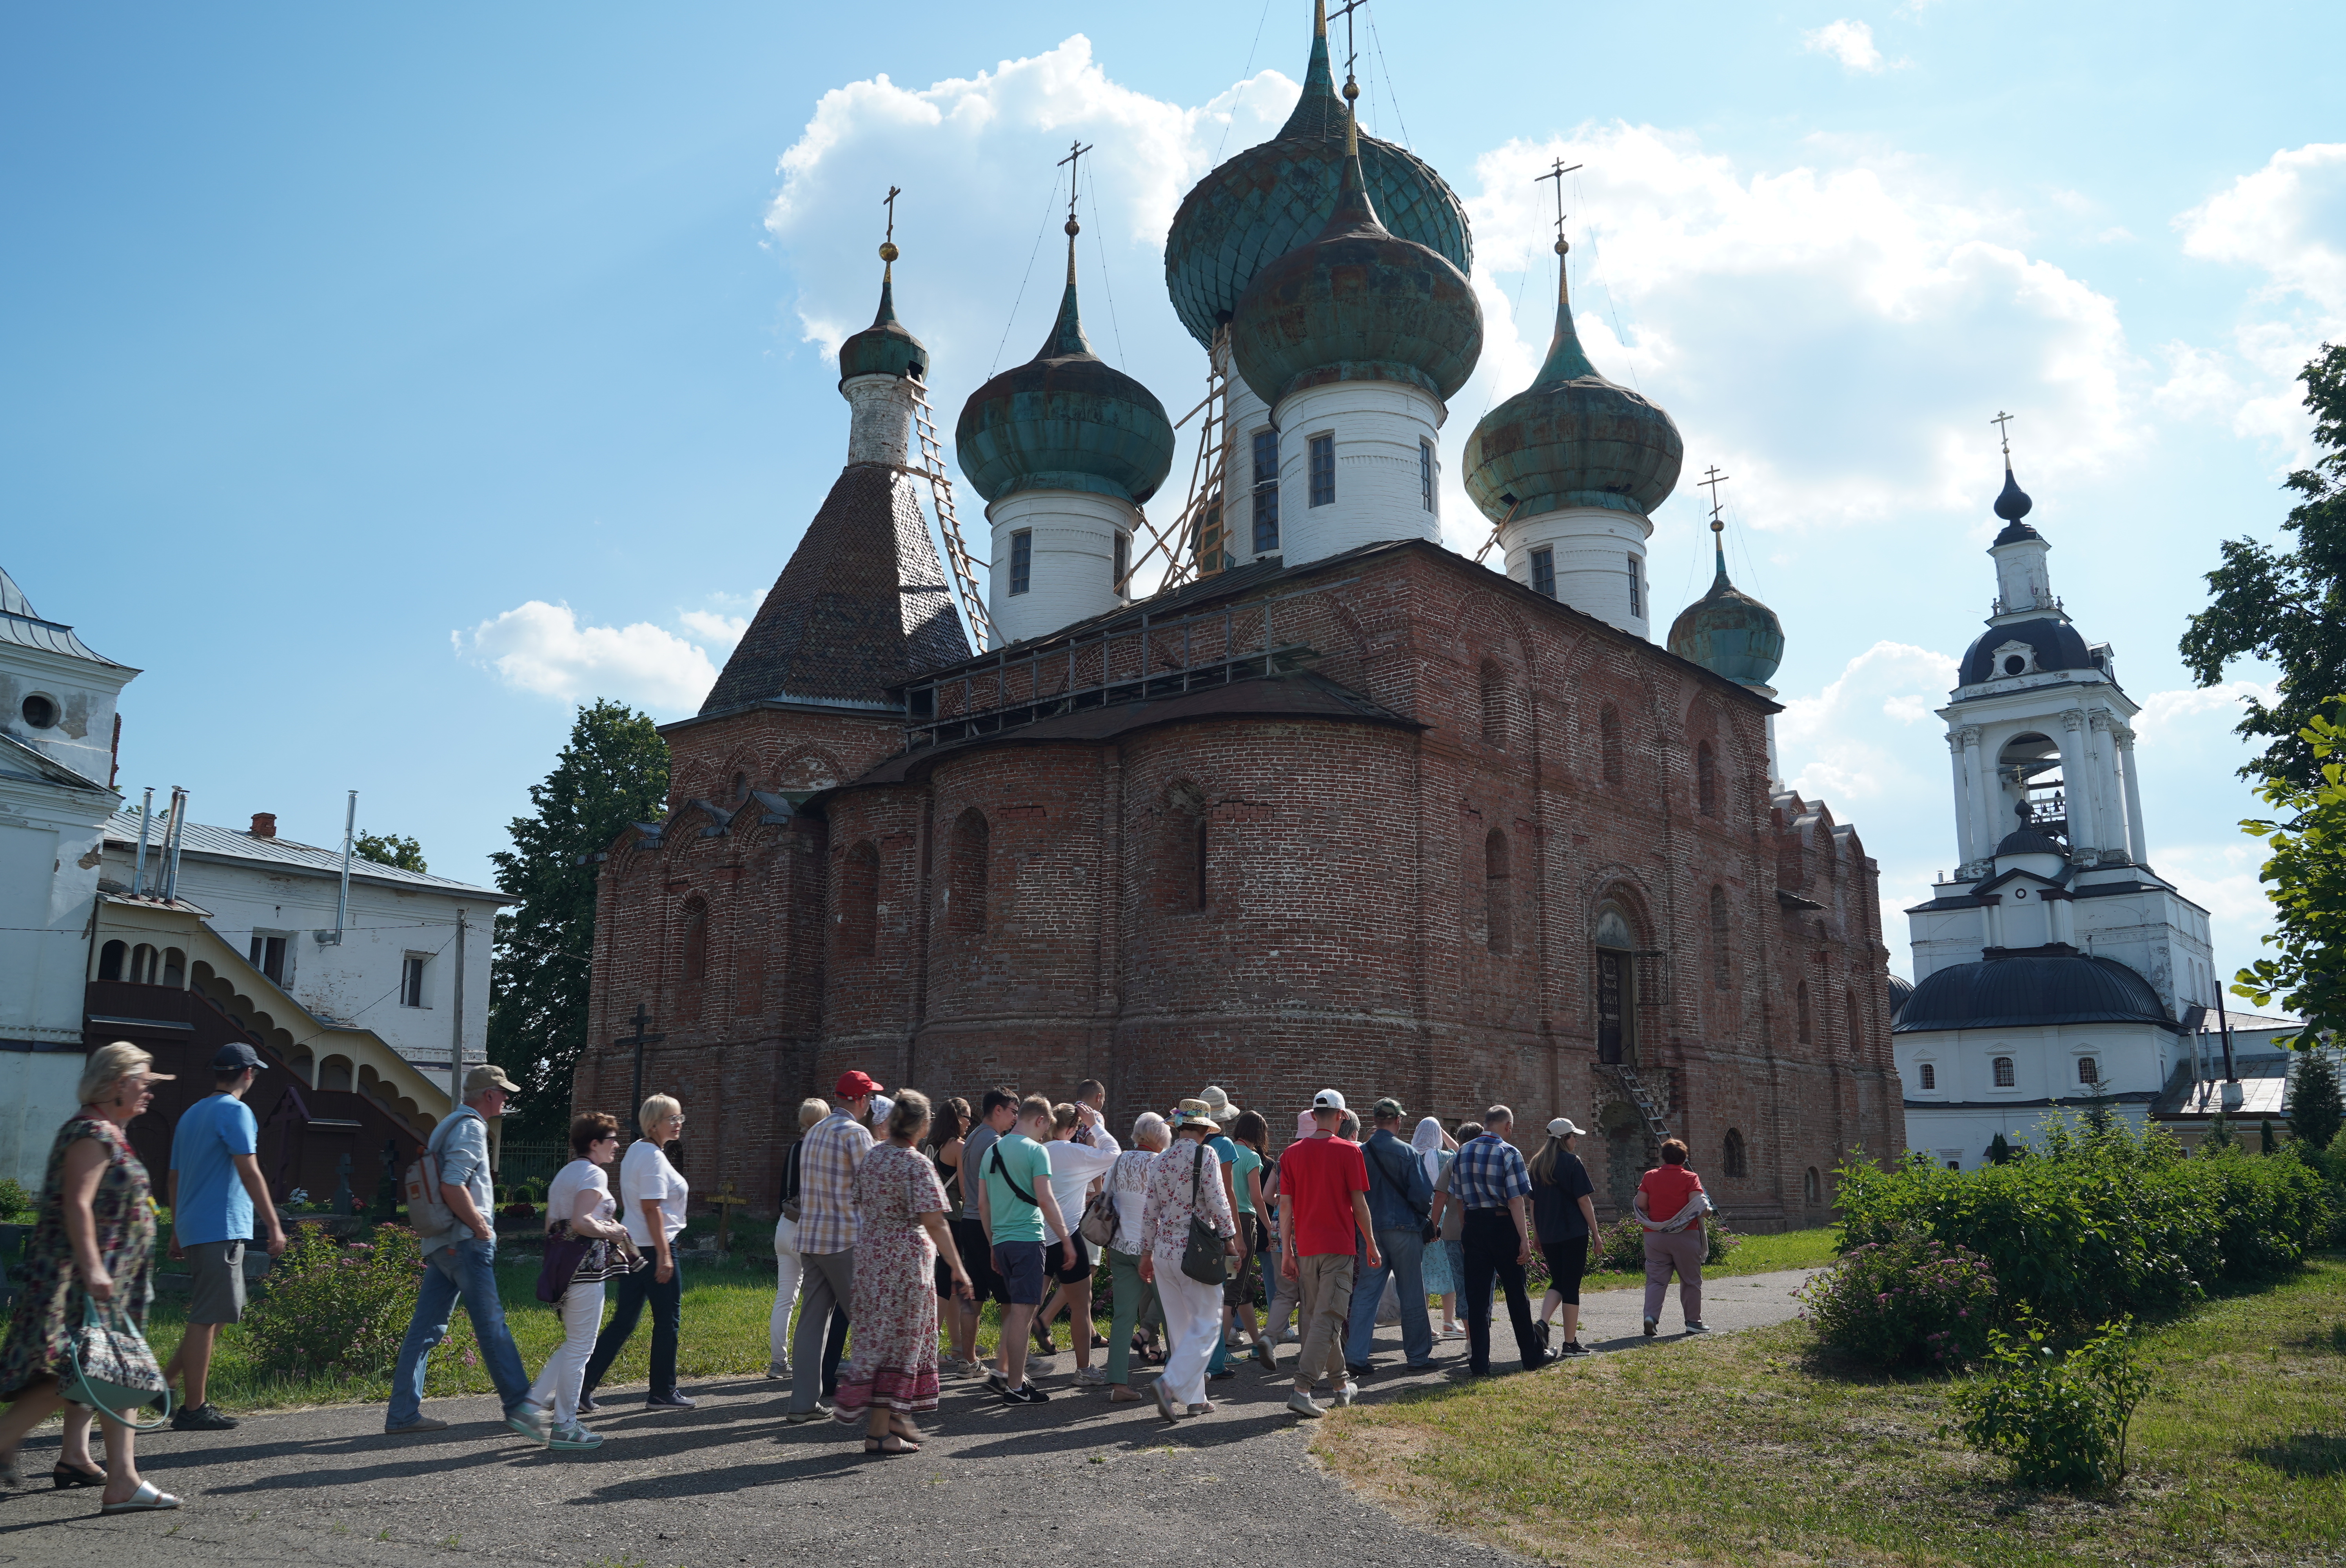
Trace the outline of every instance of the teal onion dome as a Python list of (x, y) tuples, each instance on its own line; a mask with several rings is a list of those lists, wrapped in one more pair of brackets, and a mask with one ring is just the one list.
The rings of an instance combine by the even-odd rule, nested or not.
[(1492, 409), (1477, 424), (1464, 448), (1464, 486), (1479, 509), (1495, 524), (1514, 514), (1525, 518), (1575, 505), (1648, 514), (1672, 493), (1683, 465), (1683, 439), (1668, 413), (1639, 393), (1605, 379), (1587, 358), (1576, 335), (1561, 265), (1566, 242), (1559, 240), (1559, 289), (1556, 321), (1549, 355), (1529, 387)]
[(1143, 385), (1096, 357), (1084, 334), (1078, 311), (1071, 219), (1068, 273), (1062, 306), (1049, 338), (1033, 360), (994, 377), (967, 399), (956, 425), (956, 460), (964, 476), (988, 503), (1027, 489), (1097, 493), (1140, 505), (1155, 494), (1168, 473), (1176, 446), (1175, 430), (1160, 401)]
[[(1186, 195), (1172, 222), (1166, 245), (1166, 283), (1178, 317), (1200, 345), (1210, 347), (1218, 327), (1232, 320), (1239, 299), (1262, 267), (1312, 239), (1334, 214), (1342, 181), (1347, 110), (1332, 82), (1322, 14), (1317, 17), (1311, 56), (1299, 104), (1276, 136), (1221, 163)], [(1400, 147), (1362, 135), (1358, 139), (1365, 186), (1382, 219), (1392, 234), (1441, 253), (1462, 273), (1471, 273), (1472, 242), (1465, 209), (1433, 168)]]
[(1786, 643), (1780, 622), (1772, 609), (1731, 585), (1724, 560), (1723, 544), (1715, 543), (1717, 563), (1714, 582), (1707, 594), (1678, 615), (1668, 634), (1668, 646), (1671, 653), (1699, 665), (1726, 678), (1745, 685), (1767, 685), (1780, 664)]
[(1342, 187), (1335, 211), (1315, 239), (1261, 268), (1241, 296), (1229, 329), (1232, 358), (1246, 384), (1271, 409), (1294, 390), (1336, 381), (1389, 380), (1416, 384), (1446, 402), (1470, 377), (1483, 346), (1481, 309), (1464, 271), (1437, 250), (1394, 236), (1383, 227), (1367, 193), (1358, 149), (1348, 147)]
[(878, 310), (872, 326), (845, 339), (841, 345), (838, 357), (842, 383), (855, 377), (877, 374), (925, 381), (929, 361), (924, 346), (898, 321), (892, 301), (892, 264), (896, 249), (891, 244), (883, 247), (883, 278)]

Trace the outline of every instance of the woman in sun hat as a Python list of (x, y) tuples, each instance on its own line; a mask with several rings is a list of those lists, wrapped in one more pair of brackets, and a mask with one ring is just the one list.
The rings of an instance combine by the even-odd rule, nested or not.
[(1219, 1282), (1205, 1283), (1190, 1278), (1181, 1268), (1193, 1219), (1202, 1219), (1223, 1240), (1226, 1252), (1236, 1251), (1236, 1226), (1215, 1155), (1204, 1143), (1220, 1132), (1202, 1098), (1183, 1100), (1177, 1113), (1174, 1145), (1150, 1165), (1142, 1222), (1141, 1279), (1156, 1285), (1167, 1324), (1169, 1354), (1153, 1390), (1159, 1411), (1167, 1420), (1212, 1413), (1206, 1391), (1206, 1369), (1220, 1323), (1222, 1293)]

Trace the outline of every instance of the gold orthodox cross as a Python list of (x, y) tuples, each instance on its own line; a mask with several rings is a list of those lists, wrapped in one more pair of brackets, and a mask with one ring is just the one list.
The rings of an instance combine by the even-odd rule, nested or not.
[(1718, 486), (1728, 481), (1730, 476), (1724, 474), (1713, 465), (1706, 470), (1705, 477), (1697, 483), (1710, 489), (1712, 497), (1712, 517), (1710, 527), (1714, 534), (1723, 532), (1723, 524), (1719, 515), (1720, 506)]
[(1551, 180), (1556, 181), (1556, 227), (1557, 239), (1560, 245), (1565, 242), (1564, 225), (1566, 215), (1562, 202), (1562, 179), (1565, 175), (1579, 170), (1584, 165), (1565, 166), (1558, 157), (1550, 171), (1536, 178), (1535, 183)]
[(1989, 422), (1999, 426), (2003, 454), (2009, 464), (2009, 456), (2008, 424), (2014, 417), (2007, 412), (2000, 411), (1998, 415)]

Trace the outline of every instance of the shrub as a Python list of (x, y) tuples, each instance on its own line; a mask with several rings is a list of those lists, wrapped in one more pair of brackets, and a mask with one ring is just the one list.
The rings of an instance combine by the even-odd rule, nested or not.
[[(1608, 1227), (1601, 1227), (1591, 1249), (1589, 1269), (1642, 1273), (1645, 1267), (1644, 1232), (1635, 1217), (1626, 1217)], [(1719, 1266), (1743, 1239), (1715, 1215), (1705, 1221), (1707, 1242), (1705, 1266)]]
[(2289, 1115), (2295, 1141), (2316, 1151), (2325, 1151), (2335, 1142), (2346, 1119), (2346, 1098), (2342, 1098), (2334, 1052), (2330, 1048), (2316, 1046), (2304, 1050), (2289, 1088)]
[(1803, 1312), (1826, 1344), (1882, 1367), (1917, 1366), (1952, 1372), (1977, 1359), (1984, 1351), (1996, 1315), (1996, 1288), (1992, 1268), (1980, 1255), (1926, 1237), (1912, 1237), (1862, 1247), (1801, 1288)]
[(0, 1222), (11, 1222), (34, 1219), (34, 1199), (22, 1184), (14, 1177), (0, 1177)]
[(2042, 1127), (2031, 1157), (1965, 1171), (1947, 1171), (1922, 1153), (1890, 1169), (1854, 1160), (1839, 1172), (1844, 1249), (1920, 1234), (1985, 1257), (2006, 1308), (2025, 1305), (2056, 1327), (2099, 1324), (2126, 1314), (2169, 1311), (2201, 1298), (2208, 1283), (2246, 1279), (2294, 1265), (2328, 1222), (2322, 1183), (2302, 1161), (2286, 1154), (2267, 1160), (2225, 1151), (2190, 1159), (2163, 1130), (2138, 1135), (2121, 1121), (2101, 1133), (2081, 1136), (2057, 1119)]
[(1988, 1375), (1953, 1390), (1950, 1400), (1960, 1416), (1960, 1431), (1974, 1447), (2005, 1458), (2019, 1485), (2080, 1492), (2107, 1490), (2124, 1477), (2130, 1414), (2148, 1390), (2149, 1378), (2134, 1354), (2128, 1321), (2121, 1320), (2091, 1336), (2065, 1356), (2058, 1356), (2041, 1329), (1994, 1336)]
[(354, 1377), (376, 1375), (393, 1366), (415, 1300), (422, 1259), (415, 1233), (392, 1225), (377, 1227), (372, 1240), (342, 1247), (316, 1224), (296, 1225), (286, 1249), (265, 1276), (265, 1289), (245, 1313), (244, 1323), (256, 1363), (306, 1374), (337, 1370)]

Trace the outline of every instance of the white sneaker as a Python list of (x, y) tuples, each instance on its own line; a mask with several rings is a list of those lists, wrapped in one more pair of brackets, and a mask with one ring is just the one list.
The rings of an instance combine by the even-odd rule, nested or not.
[(1358, 1384), (1348, 1379), (1335, 1393), (1335, 1401), (1338, 1405), (1348, 1407), (1354, 1403), (1358, 1394)]
[(553, 1422), (552, 1410), (525, 1399), (505, 1418), (507, 1426), (517, 1433), (543, 1445), (548, 1444)]
[(765, 1374), (769, 1380), (788, 1381), (792, 1378), (792, 1370), (786, 1363), (779, 1361), (770, 1361)]
[(1078, 1386), (1091, 1387), (1105, 1386), (1107, 1380), (1103, 1369), (1096, 1367), (1086, 1367), (1078, 1369), (1073, 1381)]
[(1216, 1407), (1210, 1400), (1192, 1404), (1188, 1407), (1188, 1415), (1193, 1418), (1209, 1415), (1216, 1412)]
[(1286, 1409), (1296, 1415), (1309, 1419), (1321, 1419), (1326, 1413), (1325, 1409), (1311, 1399), (1310, 1395), (1300, 1390), (1294, 1391), (1287, 1402)]
[(556, 1451), (581, 1451), (597, 1450), (604, 1441), (602, 1435), (587, 1431), (576, 1420), (555, 1426), (550, 1432), (547, 1447)]

